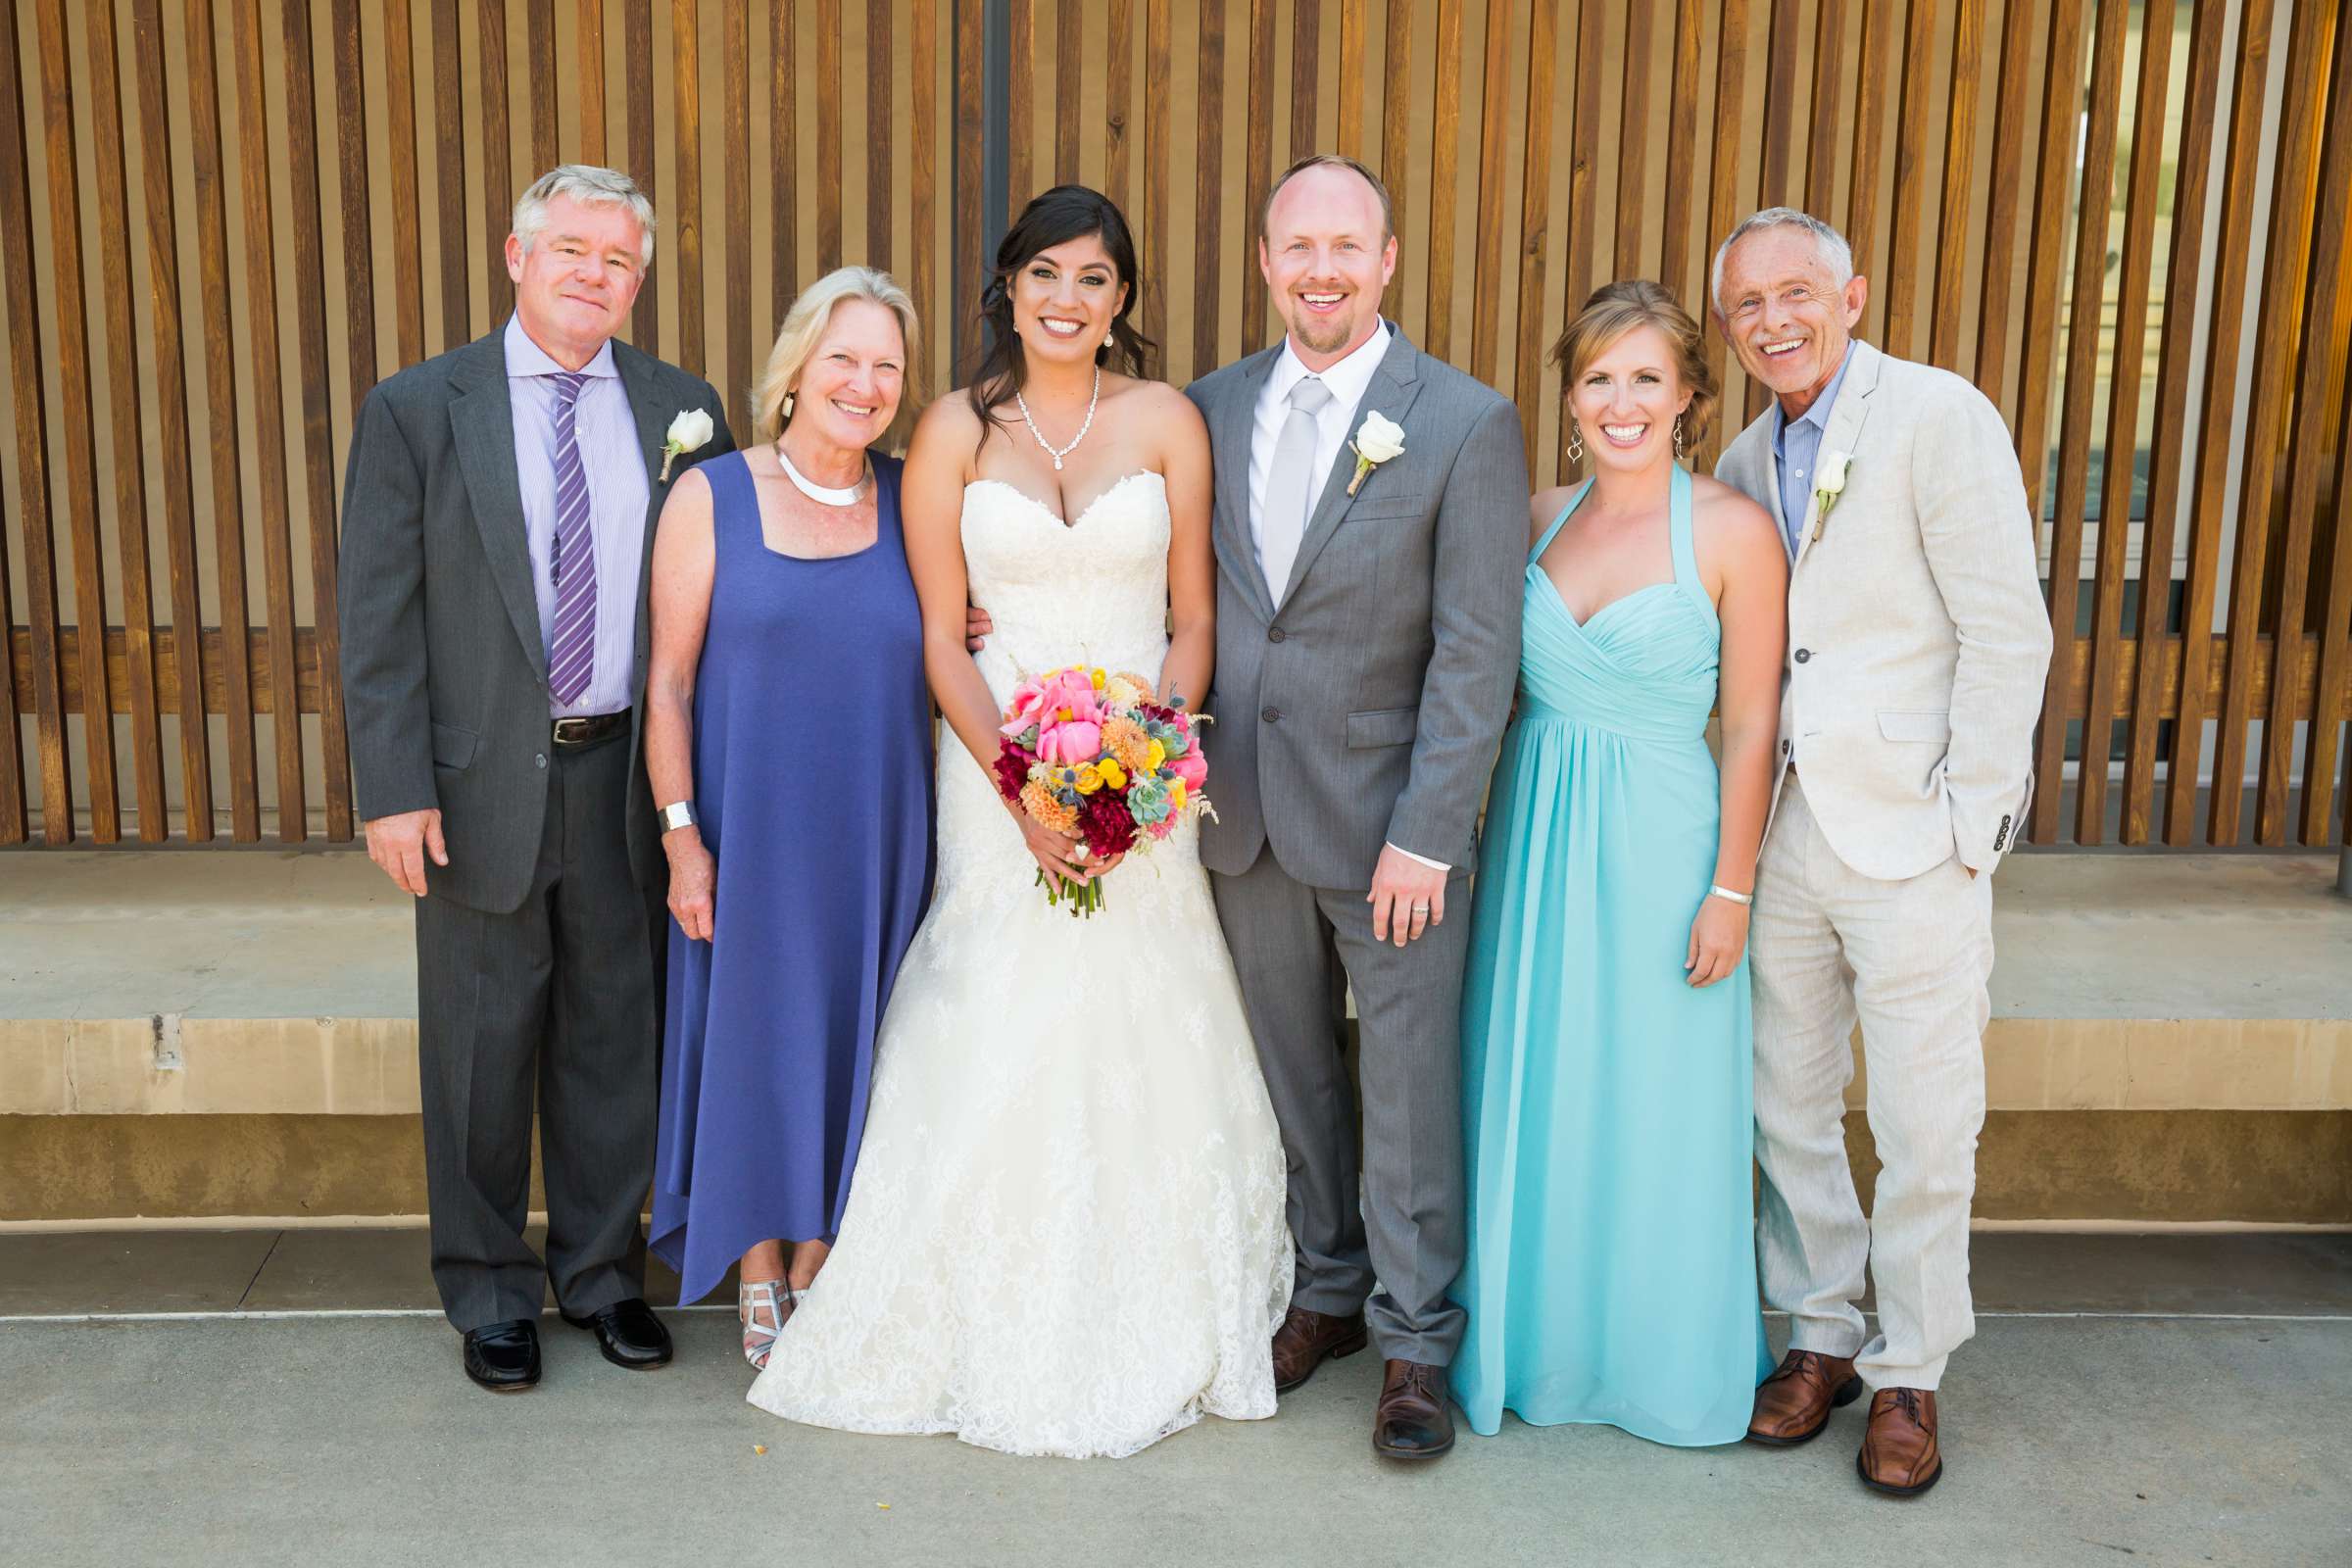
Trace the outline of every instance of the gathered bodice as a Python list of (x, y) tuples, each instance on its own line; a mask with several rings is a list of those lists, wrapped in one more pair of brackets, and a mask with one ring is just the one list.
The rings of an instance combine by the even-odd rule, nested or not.
[(1691, 483), (1689, 473), (1677, 466), (1671, 485), (1670, 529), (1674, 576), (1613, 600), (1580, 622), (1571, 613), (1540, 559), (1592, 490), (1592, 480), (1579, 489), (1530, 553), (1526, 572), (1520, 691), (1523, 721), (1565, 721), (1590, 725), (1640, 740), (1661, 742), (1700, 741), (1716, 697), (1720, 653), (1720, 621), (1699, 578), (1691, 537)]
[(1025, 491), (1000, 480), (978, 479), (964, 487), (961, 533), (971, 602), (987, 610), (995, 627), (976, 662), (1001, 704), (1022, 677), (1080, 661), (1156, 679), (1166, 652), (1167, 564), (1171, 525), (1163, 475), (1143, 469), (1115, 481), (1067, 524)]

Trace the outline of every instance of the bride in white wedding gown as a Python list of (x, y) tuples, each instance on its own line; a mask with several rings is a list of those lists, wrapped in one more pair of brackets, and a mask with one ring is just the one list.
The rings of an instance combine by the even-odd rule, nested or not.
[[(918, 427), (902, 488), (909, 560), (923, 603), (930, 682), (941, 709), (936, 896), (887, 1002), (861, 1151), (837, 1247), (787, 1321), (750, 1401), (790, 1420), (865, 1433), (945, 1433), (1008, 1453), (1129, 1455), (1203, 1415), (1259, 1419), (1275, 1412), (1269, 1343), (1292, 1288), (1284, 1156), (1191, 823), (1106, 875), (1102, 911), (1085, 920), (1049, 906), (1034, 879), (1040, 866), (1087, 873), (1072, 844), (1006, 807), (990, 776), (1000, 712), (1020, 677), (1077, 662), (1150, 676), (1163, 695), (1199, 701), (1214, 645), (1207, 436), (1196, 410), (1173, 388), (1102, 370), (1097, 350), (1141, 361), (1130, 326), (1134, 250), (1118, 209), (1093, 191), (1062, 186), (1036, 199), (1006, 236), (985, 305), (1004, 348), (976, 378), (989, 418), (962, 390), (935, 403)], [(982, 652), (965, 652), (966, 596), (994, 620)]]

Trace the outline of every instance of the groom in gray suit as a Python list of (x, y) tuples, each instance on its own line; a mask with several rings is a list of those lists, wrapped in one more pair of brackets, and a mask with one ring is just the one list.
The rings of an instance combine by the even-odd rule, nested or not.
[[(1201, 844), (1290, 1163), (1289, 1218), (1298, 1249), (1294, 1304), (1272, 1343), (1278, 1392), (1301, 1385), (1321, 1361), (1377, 1342), (1388, 1364), (1372, 1436), (1376, 1452), (1399, 1459), (1436, 1457), (1453, 1443), (1445, 1377), (1464, 1328), (1464, 1312), (1446, 1298), (1465, 1247), (1457, 1026), (1469, 908), (1446, 909), (1472, 866), (1472, 835), (1516, 681), (1529, 486), (1516, 410), (1493, 390), (1414, 349), (1378, 312), (1397, 256), (1388, 195), (1375, 174), (1354, 160), (1317, 155), (1295, 164), (1274, 186), (1262, 218), (1259, 264), (1288, 331), (1283, 342), (1206, 376), (1188, 389), (1210, 428), (1215, 470), (1213, 536), (1220, 568), (1209, 791), (1219, 812)], [(1362, 1131), (1344, 1053), (1346, 989), (1357, 1001)]]

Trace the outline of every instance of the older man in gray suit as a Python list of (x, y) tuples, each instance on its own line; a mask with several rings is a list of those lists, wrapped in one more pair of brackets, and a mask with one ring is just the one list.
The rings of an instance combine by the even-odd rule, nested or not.
[[(1301, 1385), (1321, 1361), (1377, 1343), (1388, 1362), (1372, 1439), (1377, 1452), (1399, 1459), (1436, 1457), (1453, 1443), (1445, 1377), (1465, 1324), (1446, 1295), (1465, 1249), (1457, 1027), (1469, 910), (1446, 922), (1447, 893), (1470, 871), (1473, 830), (1516, 681), (1529, 486), (1516, 410), (1490, 388), (1414, 349), (1378, 312), (1397, 256), (1388, 197), (1376, 175), (1354, 160), (1319, 155), (1297, 163), (1275, 186), (1263, 215), (1259, 263), (1288, 332), (1283, 342), (1202, 378), (1189, 389), (1212, 432), (1219, 584), (1210, 787), (1219, 813), (1201, 843), (1289, 1158), (1289, 1216), (1298, 1250), (1294, 1304), (1273, 1340), (1278, 1391)], [(1361, 1125), (1342, 1049), (1344, 982), (1358, 1005)]]
[[(532, 1388), (541, 1368), (535, 1322), (550, 1280), (565, 1320), (594, 1333), (607, 1359), (631, 1368), (666, 1363), (669, 1338), (643, 1300), (642, 1202), (650, 1182), (655, 1137), (662, 853), (640, 753), (638, 716), (647, 658), (646, 563), (676, 454), (704, 457), (730, 448), (719, 401), (706, 381), (615, 343), (652, 259), (654, 213), (635, 183), (615, 171), (568, 165), (540, 177), (518, 201), (506, 249), (516, 311), (498, 332), (390, 376), (363, 404), (349, 461), (341, 557), (342, 666), (358, 797), (370, 856), (416, 902), (420, 1067), (433, 1273), (470, 1378), (497, 1393)], [(537, 1112), (549, 1220), (545, 1265), (523, 1240), (534, 1106)]]

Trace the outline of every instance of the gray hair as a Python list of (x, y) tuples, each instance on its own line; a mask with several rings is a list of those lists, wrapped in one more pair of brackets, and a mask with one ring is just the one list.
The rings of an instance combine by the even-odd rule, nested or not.
[(1725, 258), (1741, 238), (1758, 231), (1776, 227), (1793, 227), (1812, 235), (1822, 260), (1831, 268), (1840, 288), (1856, 275), (1851, 245), (1834, 225), (1800, 210), (1783, 206), (1761, 210), (1740, 222), (1722, 242), (1714, 254), (1710, 281), (1710, 302), (1719, 316), (1724, 312), (1721, 294)]
[(527, 256), (548, 224), (548, 207), (555, 198), (565, 197), (583, 204), (624, 208), (637, 221), (641, 230), (641, 266), (650, 267), (654, 255), (656, 219), (652, 204), (631, 176), (611, 168), (567, 163), (543, 173), (525, 189), (514, 207), (512, 227)]

